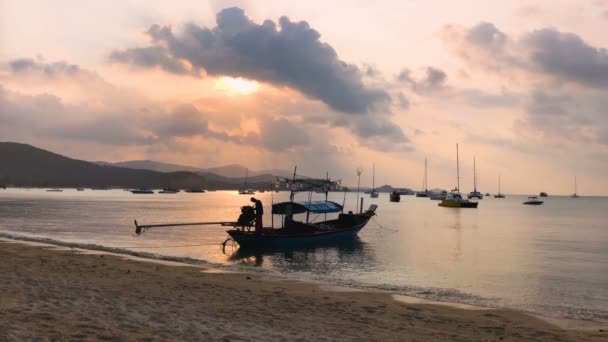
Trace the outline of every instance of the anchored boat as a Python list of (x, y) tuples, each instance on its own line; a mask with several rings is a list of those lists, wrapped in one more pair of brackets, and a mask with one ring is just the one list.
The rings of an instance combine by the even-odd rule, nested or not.
[(400, 202), (401, 195), (400, 195), (399, 191), (395, 190), (391, 192), (389, 198), (390, 202)]
[(468, 199), (476, 198), (479, 199), (483, 199), (483, 194), (478, 191), (476, 187), (477, 183), (476, 170), (476, 165), (475, 156), (474, 158), (474, 190), (468, 194)]
[(457, 143), (457, 187), (449, 193), (446, 196), (438, 205), (439, 206), (453, 208), (477, 208), (479, 203), (468, 200), (462, 197), (459, 191), (459, 164), (458, 147)]
[(535, 196), (531, 196), (529, 197), (528, 197), (527, 201), (523, 202), (524, 205), (540, 205), (544, 203), (544, 201), (537, 199), (539, 198)]
[[(139, 236), (149, 229), (165, 227), (216, 225), (235, 227), (226, 231), (230, 237), (224, 243), (231, 239), (238, 243), (241, 248), (254, 247), (289, 247), (308, 244), (317, 244), (322, 242), (353, 238), (365, 227), (375, 214), (378, 205), (372, 204), (366, 211), (362, 210), (363, 203), (361, 200), (359, 213), (348, 212), (344, 214), (344, 204), (328, 201), (326, 192), (325, 201), (312, 200), (312, 193), (315, 188), (322, 187), (328, 189), (333, 187), (337, 189), (339, 181), (332, 181), (328, 178), (323, 180), (302, 177), (298, 178), (294, 169), (294, 175), (292, 179), (280, 178), (291, 188), (290, 201), (272, 204), (272, 223), (270, 227), (264, 227), (261, 232), (257, 232), (251, 228), (255, 225), (255, 210), (250, 206), (241, 206), (241, 214), (236, 222), (207, 222), (140, 225), (135, 220), (135, 235)], [(294, 201), (295, 193), (304, 191), (309, 192), (308, 201)], [(274, 226), (275, 217), (280, 218), (279, 228)], [(336, 218), (328, 218), (327, 215), (337, 214)], [(314, 220), (323, 214), (323, 221)], [(304, 215), (298, 219), (296, 215)]]

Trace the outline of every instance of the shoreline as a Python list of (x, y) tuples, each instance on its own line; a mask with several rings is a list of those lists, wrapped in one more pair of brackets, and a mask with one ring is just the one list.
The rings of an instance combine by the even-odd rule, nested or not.
[[(563, 329), (538, 318), (519, 311), (486, 308), (475, 310), (451, 307), (442, 303), (411, 303), (397, 300), (389, 293), (331, 287), (326, 284), (309, 283), (263, 273), (219, 271), (208, 265), (192, 265), (166, 260), (135, 260), (130, 256), (108, 252), (77, 251), (72, 248), (35, 242), (37, 246), (4, 238), (0, 243), (0, 290), (7, 295), (0, 302), (0, 339), (15, 340), (54, 336), (60, 339), (102, 338), (132, 339), (149, 338), (154, 339), (175, 338), (186, 329), (189, 333), (181, 337), (187, 339), (221, 339), (320, 340), (324, 339), (407, 340), (413, 339), (454, 340), (521, 339), (583, 341), (603, 340), (608, 336), (607, 332)], [(164, 318), (154, 318), (156, 313)]]
[(538, 313), (501, 307), (486, 306), (479, 304), (470, 304), (465, 302), (445, 301), (421, 297), (375, 287), (360, 286), (338, 283), (330, 283), (324, 280), (316, 279), (308, 279), (286, 275), (268, 270), (258, 269), (234, 265), (227, 265), (209, 262), (205, 260), (187, 257), (170, 256), (149, 252), (141, 252), (119, 247), (111, 247), (102, 245), (74, 242), (68, 242), (45, 237), (37, 237), (0, 231), (0, 243), (5, 242), (22, 243), (26, 245), (48, 248), (52, 250), (60, 250), (77, 252), (84, 255), (98, 255), (103, 254), (140, 262), (147, 262), (176, 267), (197, 267), (208, 273), (238, 273), (247, 275), (251, 274), (278, 280), (299, 282), (318, 286), (320, 288), (328, 291), (349, 292), (360, 292), (383, 293), (391, 296), (394, 300), (410, 304), (442, 305), (448, 307), (469, 310), (502, 310), (518, 312), (537, 318), (562, 329), (588, 331), (608, 330), (608, 322), (546, 316)]

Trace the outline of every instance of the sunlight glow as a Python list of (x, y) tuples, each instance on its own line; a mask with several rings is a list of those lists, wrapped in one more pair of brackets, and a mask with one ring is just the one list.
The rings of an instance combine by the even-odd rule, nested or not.
[(221, 88), (231, 94), (246, 95), (255, 92), (259, 88), (259, 84), (257, 82), (248, 80), (243, 78), (223, 77), (219, 80)]

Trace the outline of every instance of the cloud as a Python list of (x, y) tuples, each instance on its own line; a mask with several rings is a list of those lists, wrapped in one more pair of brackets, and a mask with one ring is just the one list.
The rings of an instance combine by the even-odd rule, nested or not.
[[(353, 114), (361, 114), (387, 110), (391, 98), (386, 91), (368, 86), (362, 81), (365, 74), (355, 65), (342, 61), (334, 49), (328, 44), (320, 41), (320, 34), (305, 21), (293, 22), (288, 17), (281, 17), (277, 23), (267, 19), (261, 24), (257, 24), (250, 20), (241, 8), (227, 8), (218, 13), (216, 18), (217, 26), (213, 28), (202, 27), (192, 23), (187, 25), (181, 35), (176, 35), (169, 26), (152, 25), (146, 33), (151, 37), (153, 46), (114, 51), (110, 56), (112, 62), (135, 64), (144, 67), (159, 67), (170, 72), (196, 74), (203, 70), (209, 75), (221, 76), (243, 77), (295, 89), (309, 97), (320, 100), (336, 111)], [(183, 62), (187, 62), (192, 69), (182, 68)]]
[(428, 94), (443, 88), (448, 75), (443, 70), (432, 67), (427, 67), (425, 70), (425, 74), (423, 77), (416, 79), (412, 74), (412, 70), (407, 69), (402, 70), (397, 76), (397, 81), (405, 84), (418, 94)]
[(511, 73), (518, 71), (530, 76), (535, 76), (539, 80), (548, 78), (554, 81), (573, 83), (587, 87), (600, 88), (608, 88), (608, 49), (593, 46), (574, 33), (561, 32), (552, 28), (544, 28), (526, 33), (517, 39), (512, 38), (495, 27), (492, 23), (483, 22), (468, 29), (454, 26), (448, 26), (444, 28), (444, 39), (457, 53), (473, 67), (481, 66), (499, 73)]
[(281, 152), (299, 147), (306, 147), (310, 142), (310, 138), (307, 132), (302, 128), (283, 118), (279, 119), (271, 119), (263, 121), (261, 124), (260, 138), (262, 146), (271, 151), (277, 152)]
[(52, 62), (48, 63), (43, 61), (41, 58), (37, 59), (27, 58), (17, 58), (4, 63), (6, 69), (7, 69), (14, 75), (31, 75), (38, 76), (50, 79), (67, 78), (82, 78), (97, 79), (98, 77), (93, 73), (83, 69), (79, 65), (73, 64), (63, 61)]
[(608, 87), (608, 51), (603, 48), (597, 48), (587, 43), (577, 35), (572, 33), (563, 33), (554, 29), (547, 28), (531, 32), (523, 38), (523, 43), (530, 49), (529, 54), (530, 62), (541, 72), (548, 74), (565, 81), (571, 81), (594, 87)]

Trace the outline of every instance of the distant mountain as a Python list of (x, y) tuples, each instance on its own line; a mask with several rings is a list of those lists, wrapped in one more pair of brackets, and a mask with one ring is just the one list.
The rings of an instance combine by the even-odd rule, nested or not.
[[(183, 188), (232, 189), (239, 188), (234, 182), (227, 182), (222, 179), (210, 180), (196, 173), (186, 171), (170, 172), (162, 172), (104, 165), (73, 159), (51, 152), (28, 145), (9, 142), (0, 142), (0, 184), (20, 186), (57, 187), (103, 187), (107, 186), (125, 188), (147, 187), (156, 188), (169, 187)], [(267, 183), (256, 183), (252, 181), (250, 187), (254, 189), (267, 187)]]
[[(147, 160), (135, 160), (131, 161), (127, 161), (112, 163), (101, 161), (93, 162), (99, 165), (114, 166), (135, 169), (149, 170), (163, 172), (187, 171), (194, 172), (213, 178), (220, 179), (233, 183), (238, 179), (243, 183), (247, 168), (238, 164), (232, 164), (223, 166), (208, 168), (199, 168), (191, 166), (180, 165)], [(275, 176), (285, 176), (289, 175), (289, 171), (272, 169), (260, 171), (248, 170), (248, 181), (254, 182), (262, 182), (276, 179)], [(215, 177), (220, 175), (220, 178)]]
[(111, 163), (100, 161), (93, 162), (99, 165), (122, 167), (126, 168), (148, 170), (162, 172), (172, 172), (183, 171), (198, 172), (202, 170), (195, 167), (175, 164), (165, 163), (148, 160), (134, 160), (132, 161), (125, 161), (121, 162)]

